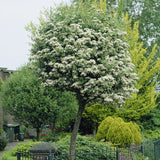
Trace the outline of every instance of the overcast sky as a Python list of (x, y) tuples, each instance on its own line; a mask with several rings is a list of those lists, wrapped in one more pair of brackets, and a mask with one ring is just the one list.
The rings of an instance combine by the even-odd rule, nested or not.
[(30, 47), (29, 45), (30, 39), (28, 36), (29, 33), (25, 30), (25, 26), (31, 22), (32, 21), (36, 23), (38, 23), (38, 18), (40, 14), (40, 11), (43, 11), (45, 7), (46, 8), (57, 5), (62, 2), (64, 3), (68, 3), (71, 1), (69, 0), (0, 0), (0, 67), (2, 67), (6, 68), (10, 70), (15, 70), (24, 65), (28, 62), (28, 59), (30, 52), (29, 53)]

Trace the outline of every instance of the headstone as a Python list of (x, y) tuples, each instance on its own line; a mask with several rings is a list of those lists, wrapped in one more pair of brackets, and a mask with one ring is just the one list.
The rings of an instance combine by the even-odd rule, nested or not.
[(30, 152), (33, 154), (33, 159), (36, 160), (53, 160), (54, 154), (55, 153), (57, 149), (56, 146), (55, 147), (52, 143), (46, 142), (42, 142), (40, 143), (39, 143), (30, 148)]

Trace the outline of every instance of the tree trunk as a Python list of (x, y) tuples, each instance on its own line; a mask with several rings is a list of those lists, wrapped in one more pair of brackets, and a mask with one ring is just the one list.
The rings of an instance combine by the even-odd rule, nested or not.
[(37, 136), (37, 141), (41, 140), (40, 139), (40, 129), (38, 128), (36, 128)]
[(97, 127), (96, 123), (93, 123), (93, 135), (95, 136), (97, 131)]
[(77, 117), (76, 117), (73, 129), (71, 137), (70, 148), (70, 160), (75, 160), (75, 151), (76, 143), (76, 139), (80, 124), (82, 116), (83, 110), (84, 112), (85, 104), (81, 103), (79, 106), (79, 111), (78, 109)]

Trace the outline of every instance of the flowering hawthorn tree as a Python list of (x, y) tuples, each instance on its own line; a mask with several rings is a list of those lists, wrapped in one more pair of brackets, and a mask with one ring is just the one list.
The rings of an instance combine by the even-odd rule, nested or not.
[(87, 4), (72, 4), (70, 7), (66, 6), (61, 6), (55, 9), (56, 10), (51, 9), (44, 14), (40, 19), (40, 24), (37, 26), (31, 23), (28, 29), (30, 29), (32, 39), (31, 60), (33, 63), (35, 68), (39, 73), (41, 79), (45, 87), (55, 87), (62, 90), (68, 90), (74, 92), (79, 103), (79, 108), (75, 122), (71, 138), (70, 153), (70, 159), (74, 159), (75, 151), (76, 138), (79, 127), (82, 114), (86, 104), (97, 102), (108, 104), (112, 104), (116, 106), (121, 106), (129, 96), (130, 97), (132, 92), (137, 91), (134, 87), (135, 81), (137, 76), (134, 72), (134, 66), (131, 62), (130, 56), (128, 50), (128, 46), (125, 39), (125, 32), (119, 29), (119, 25), (114, 19), (109, 11), (102, 11), (90, 6)]

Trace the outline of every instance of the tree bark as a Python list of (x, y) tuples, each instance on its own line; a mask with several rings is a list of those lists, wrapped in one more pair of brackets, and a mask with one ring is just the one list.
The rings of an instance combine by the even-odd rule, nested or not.
[(80, 124), (82, 116), (83, 110), (84, 112), (85, 104), (81, 103), (81, 105), (79, 102), (80, 106), (79, 104), (79, 109), (76, 117), (73, 129), (71, 137), (70, 148), (70, 160), (75, 160), (75, 153), (76, 143), (76, 139)]
[(93, 124), (93, 134), (95, 137), (97, 130), (97, 126), (95, 122)]
[(40, 129), (38, 128), (36, 128), (37, 136), (37, 141), (41, 140), (40, 139)]

